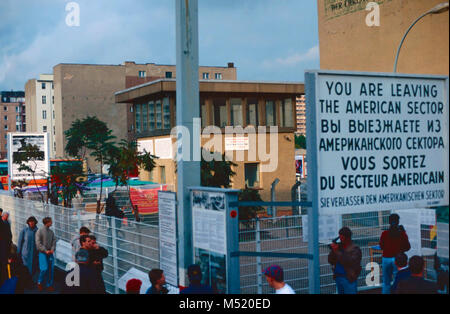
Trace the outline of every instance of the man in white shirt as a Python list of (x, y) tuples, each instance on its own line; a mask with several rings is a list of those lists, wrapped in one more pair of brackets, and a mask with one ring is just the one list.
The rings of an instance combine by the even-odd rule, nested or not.
[(295, 294), (294, 290), (286, 283), (284, 281), (284, 275), (283, 270), (280, 266), (276, 265), (273, 265), (269, 267), (263, 272), (270, 287), (274, 288), (276, 292), (274, 293), (279, 294)]

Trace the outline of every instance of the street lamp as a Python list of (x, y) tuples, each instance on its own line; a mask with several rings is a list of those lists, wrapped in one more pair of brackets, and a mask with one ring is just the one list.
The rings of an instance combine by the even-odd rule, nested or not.
[(400, 51), (406, 37), (410, 31), (419, 20), (426, 16), (430, 14), (438, 14), (447, 11), (449, 8), (449, 4), (450, 3), (447, 2), (439, 4), (430, 10), (423, 14), (413, 22), (404, 35), (402, 39), (398, 48), (395, 60), (394, 69), (394, 73), (398, 72), (397, 71), (398, 58), (400, 53)]

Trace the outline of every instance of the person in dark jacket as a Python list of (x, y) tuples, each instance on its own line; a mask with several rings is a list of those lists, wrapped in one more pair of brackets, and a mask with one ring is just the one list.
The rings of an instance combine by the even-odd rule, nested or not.
[(397, 288), (395, 292), (397, 294), (437, 294), (437, 288), (438, 288), (436, 284), (423, 278), (423, 273), (425, 264), (424, 259), (420, 256), (412, 256), (409, 262), (409, 267), (411, 274), (410, 278), (403, 280), (399, 281)]
[(15, 294), (23, 294), (26, 289), (31, 288), (32, 284), (32, 277), (28, 269), (23, 263), (21, 258), (18, 253), (17, 245), (11, 244), (11, 250), (8, 262), (10, 266), (11, 278), (17, 278), (17, 282), (15, 292)]
[(103, 263), (103, 259), (107, 258), (109, 253), (108, 252), (105, 248), (99, 246), (96, 241), (96, 237), (93, 234), (86, 236), (91, 239), (90, 244), (90, 249), (88, 250), (89, 254), (89, 264), (94, 270), (98, 278), (98, 281), (102, 283), (102, 284), (104, 288), (104, 281), (102, 277), (102, 273), (104, 269)]
[(347, 227), (343, 227), (339, 232), (340, 243), (334, 243), (330, 244), (331, 250), (328, 257), (328, 261), (332, 266), (338, 294), (357, 294), (357, 280), (362, 269), (361, 264), (362, 254), (361, 250), (352, 240), (352, 231)]
[(186, 289), (180, 291), (180, 294), (214, 294), (214, 291), (211, 286), (202, 284), (201, 282), (202, 280), (202, 274), (200, 266), (196, 264), (188, 266), (188, 276), (190, 284), (189, 285)]
[(68, 294), (106, 294), (104, 283), (100, 281), (97, 275), (95, 270), (89, 265), (89, 252), (84, 249), (80, 249), (75, 256), (76, 263), (79, 268), (79, 280), (78, 285), (70, 286), (65, 285), (63, 289), (63, 293)]
[(146, 294), (157, 294), (159, 295), (164, 294), (168, 294), (168, 290), (165, 286), (166, 282), (165, 280), (165, 276), (162, 269), (152, 269), (149, 273), (149, 279), (152, 285), (146, 292)]
[(36, 245), (35, 236), (38, 229), (36, 226), (38, 222), (35, 217), (31, 216), (26, 220), (27, 226), (20, 232), (19, 239), (17, 249), (17, 254), (21, 257), (23, 264), (27, 267), (30, 274), (33, 275), (38, 268), (38, 251)]
[(382, 260), (382, 267), (383, 281), (382, 294), (390, 294), (391, 288), (391, 281), (395, 277), (397, 270), (395, 263), (395, 256), (400, 253), (403, 253), (409, 250), (411, 246), (404, 228), (400, 224), (400, 217), (396, 214), (389, 215), (389, 222), (390, 226), (388, 230), (384, 231), (381, 236), (379, 243), (380, 247), (383, 251)]
[(410, 278), (411, 274), (411, 273), (408, 266), (408, 258), (406, 254), (404, 253), (399, 253), (395, 258), (395, 264), (397, 268), (397, 272), (391, 290), (391, 294), (395, 294), (398, 284), (401, 280), (404, 280)]
[(0, 287), (7, 278), (8, 278), (7, 271), (8, 258), (10, 253), (12, 241), (12, 235), (9, 223), (7, 221), (8, 215), (2, 211), (2, 215), (0, 221)]

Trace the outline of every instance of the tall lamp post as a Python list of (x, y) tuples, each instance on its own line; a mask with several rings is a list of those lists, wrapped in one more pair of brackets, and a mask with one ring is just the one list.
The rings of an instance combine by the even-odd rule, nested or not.
[(443, 12), (449, 9), (449, 4), (450, 3), (447, 2), (439, 4), (438, 5), (423, 14), (413, 22), (407, 30), (402, 39), (399, 45), (396, 56), (395, 61), (393, 73), (397, 73), (398, 58), (399, 58), (400, 51), (405, 40), (407, 36), (410, 31), (415, 25), (416, 23), (424, 17), (430, 14), (438, 14)]

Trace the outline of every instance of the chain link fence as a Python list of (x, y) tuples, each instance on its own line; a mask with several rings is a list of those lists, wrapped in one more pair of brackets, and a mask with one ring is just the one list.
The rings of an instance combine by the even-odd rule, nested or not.
[[(381, 256), (382, 252), (378, 246), (381, 233), (389, 227), (388, 218), (394, 211), (374, 212), (330, 216), (320, 218), (321, 223), (320, 258), (320, 282), (322, 294), (336, 294), (336, 287), (331, 266), (328, 262), (329, 246), (333, 238), (337, 237), (339, 229), (345, 226), (351, 228), (353, 235), (353, 240), (362, 250), (362, 271), (358, 280), (358, 290), (362, 291), (372, 289), (381, 288), (382, 282)], [(240, 251), (284, 253), (308, 253), (306, 208), (302, 208), (303, 216), (287, 216), (268, 218), (261, 218), (240, 222), (239, 231)], [(434, 255), (438, 247), (448, 260), (448, 224), (442, 224), (437, 228), (435, 211), (431, 209), (422, 209), (428, 216), (424, 222), (421, 212), (414, 210), (395, 211), (399, 214), (407, 232), (413, 249), (407, 254), (424, 256), (426, 263), (425, 277), (430, 280), (436, 280), (436, 274), (433, 267)], [(273, 289), (268, 286), (265, 277), (262, 273), (265, 268), (273, 264), (277, 264), (283, 268), (285, 273), (285, 281), (299, 294), (309, 294), (308, 283), (308, 260), (292, 258), (244, 257), (240, 256), (241, 293), (248, 294), (273, 293)], [(377, 263), (380, 268), (380, 279), (371, 281), (369, 286), (366, 279), (372, 277), (371, 262)], [(327, 239), (322, 238), (327, 235)]]

